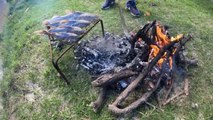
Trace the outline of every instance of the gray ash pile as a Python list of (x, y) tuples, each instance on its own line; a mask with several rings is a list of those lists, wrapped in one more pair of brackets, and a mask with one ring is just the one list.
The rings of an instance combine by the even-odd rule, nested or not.
[(128, 38), (127, 37), (115, 35), (110, 33), (106, 33), (105, 38), (99, 37), (101, 36), (96, 36), (92, 38), (89, 40), (81, 42), (80, 45), (78, 45), (74, 52), (75, 56), (75, 58), (79, 61), (79, 65), (86, 69), (91, 73), (96, 75), (98, 74), (102, 74), (110, 71), (119, 66), (124, 66), (128, 61), (128, 55), (130, 51), (131, 47), (131, 45)]

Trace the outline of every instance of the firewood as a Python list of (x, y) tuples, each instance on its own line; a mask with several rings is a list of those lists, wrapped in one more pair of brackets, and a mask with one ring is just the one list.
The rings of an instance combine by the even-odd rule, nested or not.
[(134, 75), (136, 75), (139, 73), (135, 72), (131, 71), (133, 70), (124, 70), (117, 73), (107, 74), (105, 74), (97, 78), (96, 80), (92, 81), (92, 85), (96, 87), (101, 87), (110, 85), (121, 80), (122, 79), (130, 77)]
[(166, 90), (166, 91), (163, 102), (159, 104), (161, 105), (159, 106), (164, 105), (164, 103), (166, 103), (169, 96), (173, 88), (174, 81), (172, 80), (171, 79), (172, 83), (170, 85), (168, 90)]
[(184, 92), (187, 97), (189, 94), (189, 80), (186, 78), (184, 82)]
[(114, 113), (115, 114), (124, 114), (130, 112), (135, 109), (140, 105), (143, 103), (152, 95), (153, 91), (148, 91), (150, 92), (145, 93), (141, 98), (134, 102), (132, 104), (127, 107), (123, 109), (118, 108), (116, 105), (112, 104), (108, 106), (108, 109)]
[(186, 59), (184, 62), (189, 65), (196, 66), (198, 65), (198, 60), (194, 59)]
[(166, 105), (176, 98), (183, 95), (188, 96), (189, 94), (188, 86), (189, 88), (189, 82), (187, 78), (184, 80), (184, 87), (183, 91), (181, 91), (172, 97), (166, 100), (162, 105)]
[(140, 106), (141, 104), (146, 102), (149, 97), (154, 93), (159, 86), (161, 81), (161, 79), (163, 75), (163, 73), (161, 73), (161, 75), (159, 77), (157, 82), (155, 86), (152, 90), (147, 92), (143, 94), (143, 96), (136, 101), (131, 104), (128, 106), (122, 109), (119, 108), (114, 104), (109, 105), (108, 108), (109, 110), (116, 114), (124, 114), (130, 112)]
[(91, 105), (93, 109), (94, 112), (98, 112), (98, 111), (102, 105), (104, 101), (106, 98), (107, 91), (107, 87), (102, 87), (104, 88), (101, 88), (99, 95), (96, 101), (92, 102)]
[(176, 56), (177, 57), (182, 48), (186, 43), (192, 39), (192, 37), (193, 36), (189, 35), (188, 36), (183, 38), (179, 43), (176, 44), (178, 44), (176, 48), (176, 50), (173, 56), (174, 56), (174, 60)]
[[(123, 113), (128, 112), (130, 108), (133, 109), (139, 105), (141, 104), (138, 104), (145, 101), (143, 100), (145, 100), (151, 95), (153, 91), (151, 92), (145, 93), (141, 99), (140, 99), (136, 102), (132, 103), (132, 104), (129, 109), (127, 106), (127, 108), (123, 110), (115, 109), (117, 108), (116, 106), (120, 104), (139, 84), (147, 75), (156, 64), (160, 58), (161, 58), (163, 54), (164, 56), (165, 51), (174, 45), (174, 43), (177, 43), (175, 42), (171, 42), (171, 43), (163, 47), (157, 55), (143, 70), (135, 80), (123, 91), (111, 105), (109, 105), (109, 110), (113, 111), (111, 112), (119, 113)], [(121, 112), (118, 112), (119, 111)]]
[(178, 93), (172, 97), (168, 99), (164, 102), (161, 104), (165, 106), (166, 105), (176, 98), (182, 95), (183, 93), (184, 95), (184, 91), (182, 91)]

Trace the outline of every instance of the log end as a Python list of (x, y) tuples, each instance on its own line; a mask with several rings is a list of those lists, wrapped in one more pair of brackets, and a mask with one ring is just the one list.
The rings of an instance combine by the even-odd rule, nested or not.
[(99, 84), (95, 81), (93, 81), (91, 82), (92, 86), (97, 87), (98, 85)]
[(99, 108), (100, 108), (100, 104), (99, 106), (96, 102), (91, 102), (90, 106), (92, 107), (94, 112), (97, 113)]
[(108, 105), (109, 112), (110, 110), (113, 114), (120, 115), (125, 114), (129, 112), (128, 109), (121, 109), (116, 106), (112, 104)]

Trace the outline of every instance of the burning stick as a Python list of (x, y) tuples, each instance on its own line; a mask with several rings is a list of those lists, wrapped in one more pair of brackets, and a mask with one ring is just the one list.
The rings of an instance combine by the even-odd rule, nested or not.
[[(132, 92), (147, 75), (156, 64), (161, 57), (163, 56), (167, 49), (168, 49), (173, 46), (175, 42), (171, 42), (170, 44), (163, 47), (154, 59), (150, 62), (148, 66), (146, 66), (136, 79), (127, 87), (111, 105), (109, 105), (109, 110), (113, 111), (113, 112), (117, 113), (116, 110), (118, 109), (117, 106), (118, 105)], [(144, 95), (144, 98), (139, 99), (139, 103), (143, 102), (145, 97), (146, 99), (148, 97), (152, 94), (152, 92), (148, 92), (148, 93)], [(134, 104), (139, 106), (136, 107), (140, 106), (139, 105), (137, 101), (137, 104), (136, 103)], [(123, 111), (123, 112), (127, 112), (128, 111)], [(137, 106), (133, 107), (133, 108), (137, 108), (135, 107)], [(121, 113), (122, 113), (122, 112), (118, 112)]]

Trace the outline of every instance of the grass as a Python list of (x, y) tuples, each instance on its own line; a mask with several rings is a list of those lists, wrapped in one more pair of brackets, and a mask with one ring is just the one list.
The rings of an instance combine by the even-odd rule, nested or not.
[[(50, 119), (74, 119), (109, 120), (117, 118), (107, 110), (107, 104), (100, 113), (95, 114), (89, 106), (90, 102), (95, 100), (97, 96), (97, 90), (90, 85), (91, 78), (87, 73), (81, 70), (77, 71), (74, 68), (74, 62), (72, 57), (66, 55), (61, 64), (67, 63), (64, 68), (72, 84), (71, 86), (66, 86), (62, 80), (57, 76), (57, 72), (52, 67), (48, 54), (48, 43), (47, 38), (35, 35), (33, 31), (44, 29), (41, 25), (42, 21), (56, 15), (63, 15), (65, 10), (75, 10), (93, 13), (98, 15), (103, 19), (106, 30), (118, 34), (122, 34), (121, 26), (119, 17), (118, 7), (103, 12), (100, 8), (102, 0), (50, 0), (28, 0), (28, 2), (18, 2), (12, 15), (8, 17), (8, 21), (3, 34), (3, 41), (1, 41), (1, 53), (4, 58), (4, 78), (1, 84), (1, 95), (4, 99), (4, 106), (3, 119), (18, 119), (22, 120), (27, 119), (43, 120)], [(182, 33), (186, 34), (191, 33), (195, 38), (187, 44), (187, 49), (189, 56), (198, 58), (199, 62), (199, 66), (195, 68), (189, 69), (190, 91), (190, 95), (178, 103), (169, 105), (162, 108), (164, 112), (147, 108), (140, 108), (135, 111), (133, 115), (129, 115), (126, 119), (131, 119), (132, 116), (135, 116), (140, 119), (161, 120), (184, 119), (188, 120), (201, 119), (212, 120), (213, 118), (213, 57), (213, 44), (211, 41), (213, 37), (213, 13), (212, 0), (183, 0), (179, 1), (175, 0), (164, 1), (152, 0), (138, 0), (138, 7), (142, 12), (149, 11), (152, 16), (142, 16), (139, 18), (133, 18), (128, 12), (124, 10), (124, 14), (128, 27), (132, 30), (139, 27), (147, 22), (156, 19), (167, 25), (172, 26), (170, 30), (173, 34)], [(25, 96), (33, 94), (34, 101), (29, 100)], [(152, 2), (156, 3), (157, 7), (151, 7), (148, 5)], [(108, 102), (112, 102), (116, 97), (111, 95)], [(93, 31), (96, 35), (100, 33), (100, 28)], [(122, 7), (125, 6), (125, 1), (122, 1)], [(192, 107), (193, 104), (197, 104), (199, 107)]]

